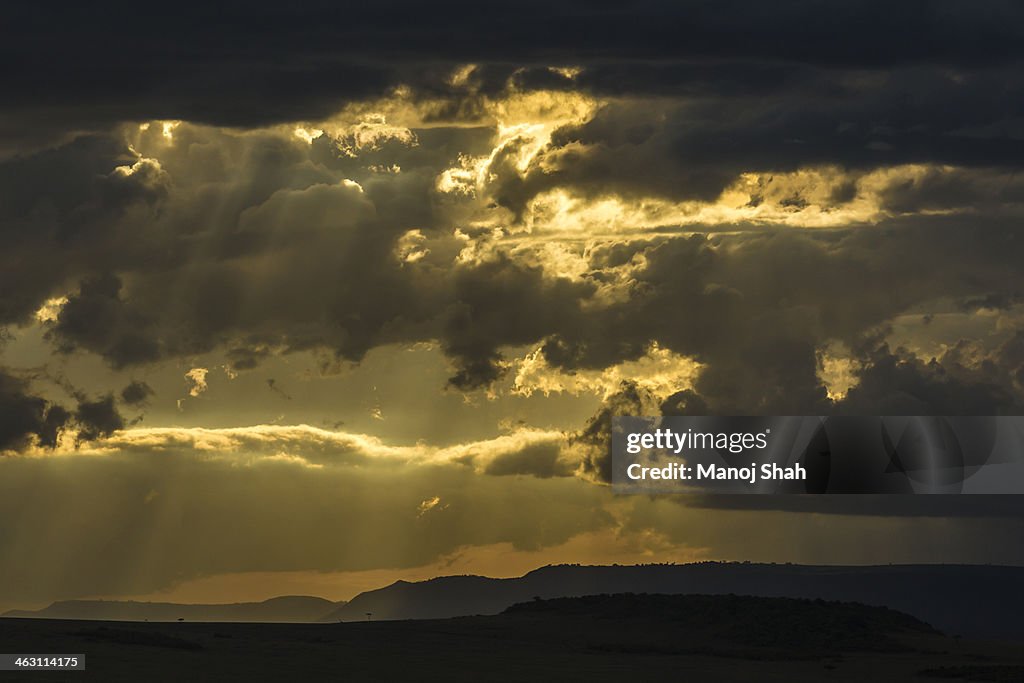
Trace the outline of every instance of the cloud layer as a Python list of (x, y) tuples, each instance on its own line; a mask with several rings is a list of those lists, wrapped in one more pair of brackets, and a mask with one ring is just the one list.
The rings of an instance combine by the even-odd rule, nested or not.
[[(1019, 532), (1020, 510), (1005, 501), (615, 500), (606, 488), (608, 422), (612, 414), (1018, 414), (1024, 407), (1024, 213), (1021, 7), (1015, 4), (804, 2), (762, 7), (746, 3), (526, 4), (493, 8), (384, 2), (361, 8), (255, 2), (211, 8), (11, 8), (4, 26), (0, 154), (0, 464), (0, 556), (25, 559), (0, 565), (6, 596), (143, 592), (217, 573), (409, 568), (473, 547), (549, 548), (585, 537), (625, 539), (630, 555), (742, 557), (737, 541), (717, 540), (694, 520), (714, 507), (723, 532), (752, 529), (766, 505), (800, 531), (762, 533), (809, 561), (821, 534), (801, 511), (817, 510), (862, 541), (849, 558), (885, 560), (869, 541), (886, 520), (915, 558), (987, 560), (991, 547)], [(52, 552), (31, 540), (65, 532), (86, 513), (90, 537)], [(956, 543), (936, 540), (945, 521), (957, 529)], [(757, 557), (788, 559), (764, 542)]]

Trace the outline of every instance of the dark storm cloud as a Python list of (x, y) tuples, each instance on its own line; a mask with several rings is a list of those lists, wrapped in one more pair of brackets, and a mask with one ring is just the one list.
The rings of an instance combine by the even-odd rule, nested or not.
[(553, 442), (527, 445), (518, 450), (497, 456), (490, 461), (484, 469), (484, 474), (495, 476), (524, 475), (529, 475), (543, 479), (558, 476), (571, 476), (574, 471), (574, 463), (568, 461), (563, 458), (562, 450), (558, 444)]
[(451, 384), (460, 389), (471, 389), (489, 385), (501, 375), (499, 348), (508, 345), (520, 345), (537, 341), (553, 331), (581, 317), (578, 302), (593, 293), (593, 286), (546, 277), (541, 269), (521, 266), (504, 257), (479, 267), (457, 271), (455, 276), (453, 300), (445, 317), (442, 348), (455, 360), (457, 372), (451, 379)]
[(0, 138), (38, 137), (44, 130), (96, 129), (114, 120), (181, 119), (239, 126), (326, 117), (346, 102), (381, 95), (401, 82), (425, 93), (443, 92), (450, 67), (465, 62), (481, 63), (480, 92), (496, 92), (511, 78), (520, 87), (566, 87), (566, 78), (543, 69), (548, 65), (584, 66), (578, 85), (598, 94), (683, 94), (698, 91), (750, 94), (804, 80), (799, 71), (804, 64), (842, 70), (922, 66), (975, 72), (1021, 60), (1023, 10), (1013, 2), (986, 3), (983, 9), (955, 2), (867, 2), (838, 4), (817, 0), (771, 5), (738, 2), (548, 3), (530, 2), (487, 8), (476, 3), (424, 4), (403, 0), (353, 7), (318, 1), (297, 6), (266, 2), (218, 4), (217, 8), (109, 3), (100, 8), (54, 3), (21, 3), (7, 10), (2, 46), (5, 112), (0, 118)]
[[(388, 343), (437, 339), (453, 363), (452, 386), (468, 390), (491, 384), (505, 369), (502, 348), (542, 342), (546, 361), (560, 369), (602, 368), (642, 356), (653, 342), (706, 364), (694, 388), (710, 412), (815, 414), (828, 406), (818, 372), (818, 350), (833, 339), (856, 347), (867, 333), (910, 309), (942, 298), (968, 302), (1018, 291), (1023, 247), (1009, 217), (911, 216), (879, 227), (829, 231), (767, 231), (596, 244), (588, 253), (590, 270), (575, 281), (513, 257), (500, 247), (480, 260), (453, 261), (466, 242), (453, 237), (445, 207), (432, 192), (432, 182), (454, 156), (452, 141), (475, 141), (476, 132), (422, 135), (415, 145), (392, 147), (411, 170), (396, 174), (367, 173), (342, 160), (313, 162), (324, 151), (271, 133), (236, 137), (182, 125), (158, 162), (92, 139), (0, 165), (0, 173), (39, 175), (38, 189), (22, 186), (0, 223), (9, 239), (5, 322), (22, 322), (50, 296), (68, 295), (48, 333), (62, 351), (93, 351), (118, 369), (225, 347), (237, 369), (250, 369), (270, 353), (309, 349), (330, 351), (340, 360), (359, 361), (369, 349)], [(413, 227), (423, 242), (425, 258), (410, 263), (395, 255)], [(603, 284), (625, 276), (623, 294), (607, 304), (596, 299)], [(359, 176), (362, 186), (344, 179), (344, 174)]]
[[(365, 178), (365, 187), (338, 180), (330, 166), (310, 163), (299, 148), (267, 135), (246, 140), (244, 178), (203, 184), (199, 191), (174, 190), (164, 174), (187, 179), (190, 167), (167, 155), (158, 174), (154, 163), (134, 162), (132, 174), (100, 167), (84, 172), (101, 187), (113, 176), (140, 177), (131, 191), (105, 195), (94, 182), (83, 184), (78, 206), (96, 206), (106, 196), (106, 210), (78, 223), (73, 249), (62, 249), (61, 221), (48, 223), (52, 232), (17, 233), (7, 255), (12, 264), (10, 322), (23, 318), (64, 287), (73, 287), (49, 333), (62, 351), (86, 350), (101, 355), (116, 369), (226, 347), (237, 369), (249, 369), (271, 352), (327, 348), (339, 359), (359, 361), (370, 348), (386, 343), (438, 339), (455, 366), (451, 384), (463, 390), (489, 385), (503, 373), (502, 347), (543, 342), (546, 361), (561, 369), (602, 368), (643, 355), (652, 341), (706, 364), (695, 388), (709, 411), (817, 413), (828, 403), (817, 373), (819, 348), (833, 339), (857, 346), (864, 335), (912, 307), (943, 298), (971, 302), (1018, 291), (1022, 245), (1009, 218), (911, 217), (882, 228), (827, 231), (773, 231), (599, 244), (589, 251), (590, 271), (575, 282), (512, 258), (500, 249), (480, 261), (451, 262), (465, 243), (446, 235), (427, 183), (451, 157), (447, 139), (437, 140), (441, 152), (424, 171)], [(423, 226), (429, 256), (412, 264), (395, 258), (401, 238), (414, 226)], [(607, 305), (594, 302), (597, 290), (626, 269), (628, 296)], [(77, 142), (63, 150), (73, 160), (80, 150)], [(182, 145), (196, 134), (182, 129)], [(79, 213), (70, 202), (62, 213)]]
[[(1019, 415), (1024, 411), (1024, 355), (1020, 354), (1022, 334), (1018, 332), (975, 368), (960, 364), (960, 347), (954, 347), (942, 357), (925, 362), (903, 349), (891, 350), (886, 344), (862, 351), (856, 385), (842, 398), (833, 402), (790, 403), (787, 408), (801, 408), (804, 415)], [(765, 496), (763, 500), (745, 500), (760, 496), (697, 496), (686, 499), (696, 505), (711, 507), (816, 511), (821, 513), (936, 516), (948, 515), (987, 516), (1016, 516), (1024, 512), (1024, 503), (1018, 504), (1015, 497), (993, 496), (879, 496), (872, 506), (848, 496)], [(611, 482), (611, 417), (623, 415), (682, 415), (747, 414), (752, 412), (742, 404), (711, 410), (698, 391), (686, 390), (673, 394), (657, 405), (656, 398), (633, 381), (627, 381), (609, 397), (584, 428), (570, 437), (569, 446), (581, 463), (581, 472), (604, 484)], [(782, 402), (774, 397), (766, 414), (796, 414), (785, 409), (769, 410)], [(820, 379), (795, 381), (797, 388), (803, 381), (824, 392)], [(703, 381), (697, 381), (698, 390), (707, 388)], [(986, 499), (975, 504), (962, 499)], [(780, 379), (779, 387), (793, 388)]]
[[(153, 217), (153, 209), (166, 194), (167, 176), (153, 160), (136, 160), (124, 144), (109, 136), (84, 136), (60, 147), (26, 157), (0, 161), (0, 261), (0, 324), (24, 323), (54, 289), (76, 275), (90, 280), (85, 286), (88, 300), (81, 303), (82, 308), (99, 305), (104, 295), (109, 297), (115, 276), (97, 274), (97, 270), (119, 268), (144, 256), (148, 233), (137, 225)], [(149, 253), (148, 259), (152, 266), (174, 258), (174, 245), (164, 243), (157, 254)], [(128, 219), (127, 233), (119, 231)]]
[(22, 449), (31, 443), (34, 437), (43, 446), (52, 447), (71, 416), (65, 409), (31, 393), (28, 382), (10, 374), (6, 370), (0, 369), (0, 451)]
[(859, 381), (838, 404), (839, 411), (857, 415), (875, 414), (890, 415), (999, 415), (1020, 414), (1024, 407), (1020, 392), (1007, 380), (1020, 373), (1020, 367), (1011, 360), (1003, 365), (989, 360), (989, 365), (977, 370), (959, 366), (952, 354), (925, 362), (902, 350), (891, 351), (885, 345), (869, 354), (864, 368), (858, 374)]
[(1024, 186), (1015, 169), (1003, 169), (995, 171), (940, 168), (932, 167), (918, 177), (895, 183), (883, 190), (881, 197), (884, 208), (899, 213), (911, 213), (923, 211), (937, 211), (975, 208), (981, 206), (996, 209), (1024, 204)]
[(105, 274), (83, 280), (80, 284), (79, 293), (69, 298), (60, 313), (52, 332), (62, 350), (68, 352), (78, 349), (84, 349), (102, 355), (116, 368), (154, 361), (161, 356), (158, 341), (146, 332), (153, 323), (152, 319), (141, 312), (127, 308), (121, 296), (122, 282), (117, 276)]
[(55, 448), (62, 431), (72, 427), (76, 428), (76, 440), (80, 443), (107, 436), (125, 427), (125, 423), (117, 409), (112, 394), (92, 400), (81, 394), (76, 394), (77, 406), (73, 413), (63, 406), (34, 393), (30, 381), (12, 374), (5, 369), (0, 368), (0, 451), (21, 451), (34, 444), (44, 448)]
[[(1013, 174), (1024, 155), (1019, 129), (1023, 111), (1019, 6), (1004, 2), (980, 11), (944, 3), (834, 5), (807, 1), (776, 7), (698, 4), (517, 6), (486, 13), (389, 3), (343, 12), (326, 4), (296, 8), (261, 4), (205, 9), (13, 11), (10, 24), (19, 28), (2, 49), (17, 57), (47, 37), (49, 48), (11, 70), (3, 117), (44, 128), (57, 110), (80, 130), (101, 121), (108, 133), (77, 137), (67, 144), (0, 162), (1, 323), (25, 324), (49, 296), (68, 296), (48, 331), (59, 350), (95, 352), (117, 369), (224, 349), (234, 370), (251, 369), (270, 354), (312, 349), (354, 362), (381, 344), (437, 339), (452, 364), (451, 386), (464, 391), (490, 385), (506, 370), (503, 348), (541, 342), (547, 363), (562, 370), (597, 369), (642, 356), (653, 342), (705, 364), (690, 395), (662, 397), (683, 411), (819, 413), (830, 405), (818, 373), (820, 347), (835, 340), (855, 347), (898, 314), (942, 298), (962, 302), (1005, 299), (1019, 289), (1021, 246), (1012, 226), (1022, 194)], [(897, 213), (971, 208), (977, 219), (912, 216), (895, 228), (810, 234), (771, 232), (597, 245), (590, 250), (590, 271), (575, 279), (515, 258), (499, 247), (479, 259), (454, 258), (467, 243), (451, 232), (476, 220), (435, 191), (439, 174), (465, 155), (488, 156), (494, 125), (416, 130), (351, 153), (355, 134), (323, 135), (307, 147), (279, 132), (223, 133), (185, 123), (162, 142), (156, 123), (131, 146), (115, 120), (176, 118), (241, 126), (328, 116), (345, 103), (372, 97), (401, 82), (411, 85), (413, 104), (439, 100), (435, 120), (479, 117), (483, 100), (521, 89), (575, 90), (611, 98), (591, 118), (561, 127), (524, 171), (516, 155), (528, 142), (511, 141), (490, 157), (480, 198), (521, 217), (537, 194), (560, 188), (588, 197), (714, 199), (744, 171), (785, 172), (823, 165), (842, 168), (825, 212), (857, 199), (867, 173), (915, 162), (929, 167), (878, 192), (881, 209)], [(887, 401), (889, 386), (914, 379), (904, 371), (881, 379), (865, 400)], [(419, 260), (397, 257), (412, 231), (426, 244)], [(810, 205), (798, 188), (777, 203), (796, 214)], [(627, 282), (608, 303), (598, 292), (621, 276)], [(450, 79), (453, 66), (477, 61), (461, 83)], [(483, 242), (484, 229), (465, 228), (470, 243)], [(579, 65), (580, 72), (549, 70), (548, 65)], [(941, 388), (923, 369), (922, 386)], [(370, 171), (394, 165), (401, 173)]]
[[(48, 297), (67, 294), (47, 334), (61, 352), (87, 351), (100, 355), (115, 369), (227, 347), (233, 369), (251, 369), (271, 353), (326, 348), (340, 360), (359, 361), (369, 349), (389, 342), (438, 339), (455, 364), (452, 385), (468, 389), (487, 385), (502, 373), (501, 346), (537, 341), (579, 315), (579, 304), (595, 290), (589, 283), (572, 282), (500, 254), (483, 262), (455, 266), (450, 262), (466, 244), (454, 238), (435, 206), (433, 189), (438, 173), (462, 151), (452, 141), (479, 145), (479, 132), (428, 132), (410, 149), (391, 147), (391, 158), (371, 149), (359, 168), (315, 147), (305, 148), (278, 135), (252, 135), (240, 140), (207, 131), (210, 140), (184, 127), (175, 131), (175, 146), (160, 159), (131, 158), (130, 149), (79, 141), (31, 157), (0, 163), (0, 172), (15, 176), (26, 168), (57, 166), (62, 172), (21, 189), (0, 221), (10, 232), (7, 310), (0, 322), (25, 323)], [(400, 238), (411, 228), (427, 230), (432, 261), (405, 263), (395, 257)], [(365, 167), (395, 157), (410, 169), (399, 174), (369, 174)], [(214, 175), (194, 158), (198, 154), (222, 171)], [(87, 166), (78, 161), (85, 146), (96, 158)], [(48, 201), (51, 193), (62, 203), (54, 209)], [(360, 177), (362, 186), (345, 179), (345, 174)], [(34, 229), (19, 231), (20, 221)]]
[(90, 441), (107, 436), (125, 427), (125, 422), (117, 410), (113, 395), (108, 395), (94, 400), (81, 400), (74, 415), (79, 427), (78, 437), (80, 441)]
[(580, 463), (580, 474), (596, 481), (607, 483), (611, 481), (612, 467), (611, 456), (612, 418), (616, 416), (629, 415), (643, 416), (657, 414), (657, 397), (633, 381), (623, 381), (616, 392), (606, 398), (600, 410), (589, 420), (584, 428), (569, 437), (569, 449), (574, 452)]
[[(883, 206), (896, 212), (1021, 202), (1022, 192), (1013, 175), (1024, 155), (1020, 133), (1024, 109), (1024, 83), (1017, 68), (961, 76), (947, 71), (914, 68), (871, 74), (802, 74), (795, 85), (735, 94), (712, 88), (699, 95), (655, 100), (629, 99), (604, 105), (590, 120), (561, 128), (524, 175), (495, 163), (494, 200), (519, 216), (535, 195), (559, 186), (590, 198), (612, 195), (712, 201), (743, 172), (778, 173), (831, 164), (851, 172), (851, 184), (866, 170), (909, 164), (956, 165), (960, 170), (933, 168), (923, 177), (905, 181), (884, 192)], [(834, 207), (856, 197), (856, 185), (834, 195)], [(978, 174), (962, 170), (971, 167), (986, 169)]]
[[(644, 253), (644, 265), (634, 271), (628, 301), (590, 312), (579, 324), (551, 336), (543, 348), (548, 362), (563, 369), (600, 368), (643, 355), (651, 341), (707, 364), (694, 385), (703, 407), (714, 414), (817, 414), (830, 408), (818, 371), (818, 350), (832, 339), (858, 349), (886, 322), (909, 308), (944, 297), (965, 299), (986, 292), (1011, 290), (1018, 286), (1022, 245), (1014, 228), (977, 225), (972, 229), (938, 223), (927, 227), (826, 232), (786, 231), (731, 236), (676, 238), (649, 246), (613, 247)], [(885, 356), (871, 356), (872, 347), (863, 353), (868, 366), (883, 362)], [(1008, 407), (1014, 403), (992, 396), (993, 406)], [(597, 266), (607, 257), (598, 248), (593, 255)], [(934, 396), (930, 407), (950, 406)], [(936, 390), (943, 386), (918, 378)]]
[(1024, 390), (1024, 330), (1017, 330), (1011, 338), (1001, 345), (995, 354), (994, 360), (988, 360), (983, 367), (986, 371), (990, 370), (1001, 374), (1006, 369), (1010, 370), (1009, 379), (1019, 388)]
[[(884, 345), (869, 352), (858, 374), (858, 384), (832, 406), (831, 412), (859, 415), (1021, 415), (1024, 409), (1024, 354), (1020, 354), (1022, 333), (1018, 332), (976, 367), (964, 367), (959, 360), (962, 342), (940, 358), (925, 362), (901, 349), (891, 350)], [(926, 495), (752, 496), (726, 496), (687, 496), (686, 505), (722, 509), (812, 512), (820, 514), (931, 517), (1021, 518), (1024, 514), (1024, 497), (1016, 495)]]
[[(549, 363), (566, 369), (599, 368), (642, 355), (650, 340), (706, 364), (691, 387), (665, 397), (654, 396), (635, 382), (627, 382), (571, 440), (584, 473), (606, 483), (610, 475), (610, 431), (612, 415), (788, 415), (1015, 415), (1024, 410), (1024, 344), (1019, 330), (979, 357), (971, 340), (962, 340), (937, 358), (922, 359), (910, 351), (880, 342), (890, 321), (903, 310), (943, 298), (970, 302), (985, 292), (1015, 291), (1021, 276), (1017, 263), (1024, 257), (1015, 228), (979, 223), (970, 230), (937, 220), (923, 228), (906, 225), (898, 229), (865, 229), (828, 233), (797, 231), (733, 236), (678, 238), (650, 244), (612, 245), (591, 254), (594, 267), (622, 262), (632, 249), (644, 253), (646, 263), (635, 271), (630, 300), (586, 317), (586, 326), (552, 336), (542, 348)], [(820, 349), (835, 339), (851, 348), (855, 384), (842, 399), (831, 401), (819, 371)], [(857, 504), (841, 509), (855, 512)]]
[(121, 401), (125, 404), (131, 406), (136, 406), (144, 404), (155, 392), (146, 382), (135, 380), (124, 387), (120, 394)]

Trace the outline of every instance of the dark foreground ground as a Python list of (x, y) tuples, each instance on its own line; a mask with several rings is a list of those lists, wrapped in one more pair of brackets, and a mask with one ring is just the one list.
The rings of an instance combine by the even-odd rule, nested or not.
[(694, 681), (1024, 681), (1024, 647), (1019, 644), (959, 640), (945, 636), (912, 617), (891, 610), (849, 603), (727, 596), (614, 595), (536, 601), (514, 606), (501, 615), (438, 620), (322, 624), (156, 623), (0, 619), (0, 653), (86, 653), (87, 672), (0, 673), (0, 680), (63, 681), (524, 681), (683, 680)]

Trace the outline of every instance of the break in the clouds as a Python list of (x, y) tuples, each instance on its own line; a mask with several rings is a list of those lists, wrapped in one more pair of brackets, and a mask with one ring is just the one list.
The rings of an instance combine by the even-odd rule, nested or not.
[[(487, 10), (392, 2), (342, 12), (328, 3), (295, 8), (258, 3), (220, 7), (12, 8), (5, 23), (0, 145), (0, 467), (39, 483), (34, 500), (66, 500), (64, 472), (79, 472), (112, 506), (96, 526), (139, 554), (140, 537), (171, 534), (168, 513), (242, 525), (254, 513), (241, 498), (249, 489), (291, 511), (287, 520), (254, 522), (237, 553), (200, 562), (206, 540), (181, 534), (171, 555), (153, 553), (131, 582), (85, 571), (67, 595), (155, 591), (183, 577), (250, 571), (344, 571), (425, 566), (452, 552), (504, 543), (541, 550), (589, 533), (660, 539), (637, 552), (739, 557), (734, 547), (658, 516), (625, 519), (607, 488), (607, 425), (611, 414), (1016, 414), (1024, 407), (1024, 246), (1021, 10), (1016, 4), (859, 3), (846, 6), (808, 1), (775, 6), (693, 3), (517, 5)], [(911, 529), (923, 519), (1001, 517), (985, 537), (994, 542), (1015, 523), (1015, 507), (938, 503), (783, 503), (856, 518), (862, 532), (883, 517)], [(339, 543), (329, 556), (286, 544), (280, 552), (251, 552), (264, 532), (313, 528), (330, 516)], [(8, 508), (0, 538), (35, 558), (34, 541), (16, 508)], [(750, 501), (694, 499), (658, 510), (709, 508), (742, 520)], [(379, 509), (369, 495), (346, 497), (398, 472)], [(983, 543), (946, 547), (947, 558), (983, 559)], [(470, 510), (492, 509), (509, 518), (497, 526), (469, 520)], [(149, 518), (128, 511), (171, 498), (178, 505)], [(415, 526), (467, 514), (433, 538)], [(384, 551), (371, 540), (394, 531), (397, 545)], [(322, 505), (295, 503), (295, 491), (308, 489)], [(941, 559), (944, 551), (917, 546), (921, 558)], [(184, 480), (207, 493), (183, 494)]]

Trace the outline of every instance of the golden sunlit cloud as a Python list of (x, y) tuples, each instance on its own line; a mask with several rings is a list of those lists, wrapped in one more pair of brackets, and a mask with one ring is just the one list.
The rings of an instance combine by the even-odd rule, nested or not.
[(474, 196), (484, 193), (501, 165), (509, 164), (519, 173), (525, 172), (541, 150), (549, 143), (553, 132), (564, 125), (582, 123), (591, 117), (599, 105), (596, 100), (574, 93), (540, 91), (487, 102), (486, 110), (496, 128), (492, 151), (488, 155), (476, 156), (459, 155), (459, 166), (447, 169), (439, 175), (436, 184), (438, 192)]
[(818, 352), (819, 366), (818, 375), (825, 387), (829, 399), (833, 401), (839, 401), (843, 399), (851, 388), (857, 385), (858, 379), (858, 373), (862, 368), (862, 364), (844, 347), (840, 344), (833, 344)]
[(188, 370), (184, 376), (188, 382), (189, 386), (189, 396), (193, 397), (197, 397), (207, 390), (208, 386), (207, 381), (208, 369), (199, 367)]
[[(166, 452), (170, 450), (186, 449), (203, 454), (204, 458), (248, 466), (267, 464), (288, 464), (302, 467), (355, 466), (362, 464), (468, 467), (480, 474), (504, 470), (506, 466), (522, 466), (522, 474), (532, 474), (530, 457), (538, 456), (543, 476), (570, 475), (576, 467), (572, 454), (565, 450), (567, 435), (561, 431), (521, 427), (494, 438), (439, 447), (421, 443), (412, 446), (388, 444), (384, 439), (371, 435), (328, 430), (306, 425), (267, 425), (211, 429), (195, 427), (133, 428), (118, 431), (107, 437), (82, 444), (71, 438), (65, 438), (54, 450), (37, 447), (24, 451), (26, 456), (44, 458), (112, 456), (122, 452)], [(529, 454), (521, 463), (518, 459), (524, 454)]]
[(415, 133), (406, 127), (388, 124), (386, 115), (382, 113), (370, 113), (362, 120), (346, 129), (328, 130), (328, 134), (335, 140), (338, 149), (343, 155), (354, 158), (365, 152), (378, 150), (386, 143), (392, 141), (408, 147), (415, 147), (418, 143)]
[(702, 367), (700, 363), (663, 348), (654, 342), (644, 356), (639, 359), (618, 364), (602, 370), (575, 370), (570, 373), (552, 367), (546, 362), (540, 347), (514, 362), (515, 377), (511, 392), (525, 396), (538, 392), (546, 396), (562, 392), (570, 394), (593, 393), (605, 399), (619, 390), (623, 381), (629, 380), (659, 396), (666, 396), (677, 391), (691, 388)]
[(68, 301), (66, 296), (49, 298), (34, 314), (34, 318), (41, 323), (50, 323), (55, 322), (58, 318), (61, 310)]
[(441, 505), (441, 498), (438, 496), (434, 496), (424, 500), (419, 505), (417, 511), (417, 516), (421, 517), (429, 512), (433, 510), (443, 510), (447, 508), (447, 505)]
[(299, 126), (295, 128), (294, 133), (295, 137), (301, 139), (310, 144), (316, 139), (323, 135), (325, 131), (315, 128), (309, 129)]
[(173, 142), (175, 129), (182, 123), (179, 121), (163, 121), (161, 124), (161, 135), (169, 142)]

